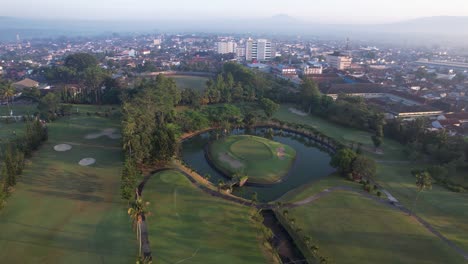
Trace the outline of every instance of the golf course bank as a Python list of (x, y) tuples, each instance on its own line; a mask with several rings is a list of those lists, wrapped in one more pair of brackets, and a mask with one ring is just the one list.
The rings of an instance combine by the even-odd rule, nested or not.
[(293, 163), (296, 156), (296, 151), (290, 146), (261, 137), (249, 135), (234, 135), (213, 142), (206, 147), (207, 157), (216, 168), (230, 178), (247, 177), (249, 183), (270, 184), (280, 182), (284, 176), (286, 176)]

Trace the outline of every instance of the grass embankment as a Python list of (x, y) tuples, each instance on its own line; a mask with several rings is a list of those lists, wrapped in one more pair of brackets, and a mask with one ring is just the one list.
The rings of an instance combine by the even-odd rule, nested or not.
[(185, 259), (187, 263), (273, 263), (272, 254), (260, 242), (258, 230), (250, 216), (250, 208), (233, 203), (208, 195), (191, 184), (185, 176), (175, 171), (163, 171), (152, 176), (146, 184), (143, 193), (143, 199), (150, 202), (149, 209), (151, 215), (147, 220), (152, 251), (156, 263), (176, 263)]
[(463, 258), (457, 254), (442, 241), (411, 218), (397, 210), (382, 205), (374, 201), (354, 193), (344, 192), (338, 192), (324, 196), (314, 203), (290, 209), (287, 217), (295, 219), (295, 226), (302, 229), (301, 233), (312, 238), (312, 243), (319, 246), (321, 254), (328, 256), (336, 263), (435, 263), (464, 263)]
[(185, 89), (191, 89), (195, 90), (199, 92), (203, 92), (206, 88), (206, 83), (209, 79), (207, 77), (193, 76), (177, 75), (173, 75), (175, 76), (170, 76), (170, 78), (173, 78), (176, 82), (178, 88), (182, 90)]
[[(348, 145), (352, 142), (359, 142), (363, 144), (364, 154), (377, 160), (377, 181), (406, 207), (410, 209), (417, 192), (414, 178), (411, 174), (411, 168), (427, 168), (431, 164), (410, 164), (404, 154), (402, 145), (386, 138), (382, 146), (383, 154), (374, 154), (370, 133), (351, 128), (344, 127), (315, 116), (301, 116), (293, 113), (288, 109), (295, 106), (287, 105), (282, 105), (275, 118), (290, 122), (312, 125), (322, 132)], [(416, 214), (431, 224), (434, 228), (466, 251), (468, 251), (468, 209), (468, 193), (456, 193), (435, 184), (432, 190), (424, 191), (420, 196), (416, 208)], [(346, 185), (351, 183), (344, 179), (340, 181), (337, 177), (327, 177), (317, 183), (302, 187), (296, 196), (294, 191), (282, 197), (281, 202), (295, 201), (312, 195), (328, 187)], [(458, 253), (452, 251), (454, 255)]]
[[(12, 195), (7, 201), (6, 207), (0, 211), (0, 259), (14, 263), (131, 263), (136, 255), (135, 240), (126, 211), (126, 204), (120, 201), (120, 172), (121, 162), (120, 140), (101, 137), (94, 139), (85, 139), (86, 134), (95, 133), (106, 128), (119, 128), (119, 120), (83, 114), (61, 119), (49, 125), (49, 140), (31, 158)], [(66, 152), (55, 152), (54, 145), (68, 142), (73, 148)], [(78, 165), (79, 160), (88, 157), (96, 158), (96, 163), (88, 167)], [(80, 109), (92, 112), (101, 111), (97, 107), (80, 105)]]
[(294, 160), (296, 153), (294, 149), (289, 146), (264, 138), (246, 135), (240, 136), (230, 136), (216, 141), (211, 144), (208, 150), (213, 163), (216, 166), (227, 175), (231, 176), (239, 172), (248, 176), (248, 181), (256, 183), (273, 183), (278, 181), (287, 174)]

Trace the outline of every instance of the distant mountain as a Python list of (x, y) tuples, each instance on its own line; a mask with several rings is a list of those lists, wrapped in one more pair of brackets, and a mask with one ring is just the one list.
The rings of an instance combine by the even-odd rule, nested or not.
[(438, 34), (444, 34), (451, 35), (455, 34), (464, 35), (468, 34), (467, 30), (468, 26), (468, 16), (462, 16), (458, 17), (454, 16), (440, 16), (436, 17), (429, 17), (421, 18), (390, 24), (385, 25), (375, 26), (389, 32), (421, 33)]
[(363, 25), (341, 24), (336, 25), (312, 23), (300, 20), (285, 14), (280, 14), (270, 17), (263, 18), (233, 19), (228, 18), (216, 20), (211, 19), (201, 20), (168, 20), (157, 19), (150, 21), (105, 21), (29, 19), (8, 17), (0, 17), (0, 41), (14, 41), (17, 33), (23, 39), (39, 37), (74, 36), (85, 36), (116, 32), (117, 33), (164, 32), (196, 32), (219, 33), (243, 33), (288, 35), (319, 36), (325, 38), (332, 38), (343, 39), (348, 36), (354, 39), (371, 40), (398, 43), (430, 44), (445, 41), (457, 44), (461, 43), (468, 44), (468, 17), (429, 17), (387, 24)]

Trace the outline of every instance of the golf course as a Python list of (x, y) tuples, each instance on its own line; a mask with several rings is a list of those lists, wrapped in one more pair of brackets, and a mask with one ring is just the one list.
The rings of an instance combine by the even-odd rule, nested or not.
[(237, 136), (230, 136), (213, 142), (208, 148), (209, 156), (216, 167), (229, 176), (233, 176), (238, 173), (249, 176), (248, 182), (268, 184), (274, 183), (280, 181), (288, 172), (293, 162), (296, 155), (296, 151), (287, 145), (260, 137), (248, 135), (241, 135)]
[[(12, 263), (129, 263), (134, 260), (135, 252), (134, 244), (135, 240), (125, 208), (126, 204), (120, 200), (119, 188), (120, 184), (121, 152), (119, 136), (119, 110), (111, 110), (110, 106), (103, 107), (78, 105), (73, 107), (79, 109), (80, 114), (62, 118), (48, 125), (49, 139), (26, 163), (26, 167), (5, 206), (0, 212), (0, 259)], [(110, 113), (109, 117), (94, 114), (106, 110)]]
[(223, 200), (205, 193), (196, 187), (182, 174), (176, 171), (168, 170), (151, 175), (145, 186), (143, 193), (144, 200), (150, 202), (149, 209), (150, 214), (147, 220), (152, 250), (157, 263), (180, 263), (185, 260), (189, 263), (230, 263), (234, 264), (241, 263), (276, 263), (267, 245), (262, 244), (257, 227), (250, 217), (252, 208)]

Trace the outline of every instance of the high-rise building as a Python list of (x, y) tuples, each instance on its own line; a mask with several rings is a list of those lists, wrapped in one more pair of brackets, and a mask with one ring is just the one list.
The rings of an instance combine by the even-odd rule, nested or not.
[(246, 56), (246, 48), (244, 47), (237, 47), (236, 52), (236, 57), (239, 58), (245, 58)]
[(237, 44), (234, 42), (230, 41), (226, 41), (224, 42), (218, 42), (216, 43), (217, 53), (220, 54), (236, 53)]
[(245, 53), (246, 51), (246, 60), (249, 61), (253, 60), (262, 61), (266, 61), (271, 60), (273, 52), (272, 43), (268, 40), (264, 39), (260, 39), (256, 40), (248, 39), (246, 42)]
[(349, 69), (351, 66), (352, 58), (348, 56), (342, 54), (338, 52), (335, 52), (332, 54), (327, 55), (326, 60), (330, 67), (335, 68), (341, 70)]

